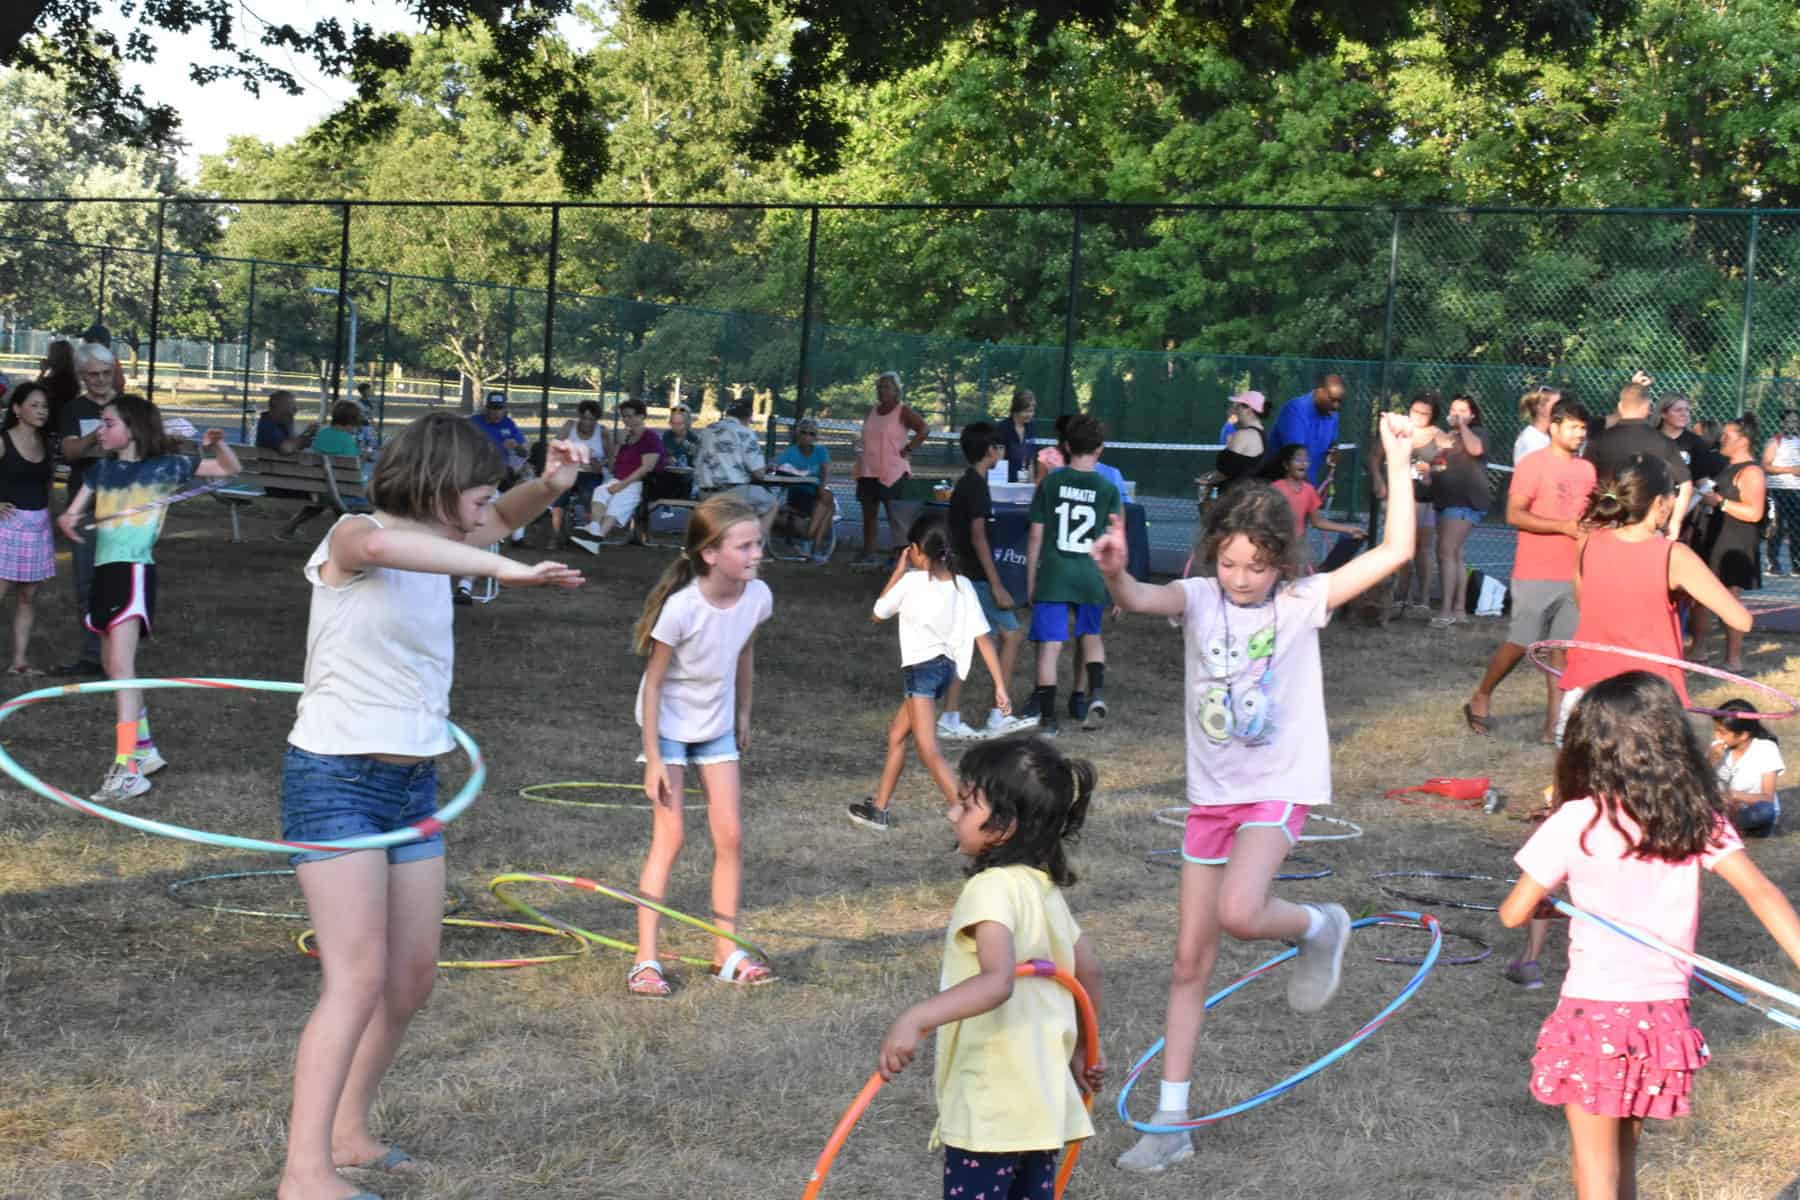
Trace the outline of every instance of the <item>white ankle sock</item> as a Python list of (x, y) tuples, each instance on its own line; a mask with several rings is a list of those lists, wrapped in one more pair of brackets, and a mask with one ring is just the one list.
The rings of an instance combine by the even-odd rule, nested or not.
[(1158, 1111), (1187, 1113), (1189, 1101), (1190, 1081), (1173, 1082), (1165, 1080), (1160, 1083)]
[(1308, 927), (1302, 936), (1302, 940), (1310, 940), (1318, 935), (1324, 928), (1326, 923), (1324, 913), (1319, 907), (1308, 904), (1302, 906), (1308, 914)]

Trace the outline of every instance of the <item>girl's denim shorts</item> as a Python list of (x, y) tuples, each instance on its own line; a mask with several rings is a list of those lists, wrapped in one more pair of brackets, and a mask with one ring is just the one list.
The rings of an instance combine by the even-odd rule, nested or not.
[(938, 655), (922, 663), (903, 667), (904, 695), (908, 697), (925, 697), (935, 700), (943, 699), (956, 675), (955, 661), (945, 655)]
[[(396, 831), (430, 817), (437, 810), (437, 779), (434, 759), (403, 766), (364, 756), (318, 755), (290, 745), (284, 755), (282, 807), (283, 841), (315, 843)], [(444, 855), (444, 840), (441, 832), (385, 849), (390, 866)], [(334, 858), (346, 851), (303, 851), (289, 856), (292, 866)]]
[[(725, 733), (703, 742), (683, 742), (658, 736), (658, 749), (665, 766), (700, 766), (740, 760), (740, 752), (736, 742), (734, 729), (728, 729)], [(638, 761), (643, 762), (643, 755), (638, 755)]]

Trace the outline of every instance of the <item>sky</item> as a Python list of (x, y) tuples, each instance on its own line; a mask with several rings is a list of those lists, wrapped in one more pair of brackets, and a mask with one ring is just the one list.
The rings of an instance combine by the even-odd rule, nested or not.
[[(187, 64), (219, 61), (203, 35), (157, 33), (157, 61), (150, 65), (126, 63), (122, 72), (127, 82), (142, 86), (149, 100), (173, 105), (182, 116), (182, 135), (190, 144), (182, 156), (183, 173), (193, 175), (201, 155), (221, 152), (230, 136), (250, 133), (277, 144), (291, 140), (353, 96), (354, 88), (346, 81), (324, 77), (309, 60), (275, 50), (272, 61), (292, 71), (307, 90), (297, 97), (266, 87), (261, 97), (253, 97), (234, 82), (219, 82), (201, 88), (188, 79)], [(381, 31), (416, 32), (421, 26), (394, 0), (262, 0), (253, 11), (265, 20), (307, 27), (324, 16), (365, 20)], [(254, 43), (261, 26), (249, 7), (238, 5), (242, 34)], [(116, 0), (108, 0), (103, 23), (117, 31), (129, 27), (118, 11)]]
[[(276, 145), (292, 140), (352, 97), (354, 89), (348, 81), (323, 76), (309, 59), (281, 51), (265, 51), (273, 62), (291, 71), (306, 90), (292, 97), (277, 89), (265, 88), (261, 97), (253, 97), (234, 82), (223, 81), (202, 87), (190, 82), (187, 65), (219, 60), (202, 34), (177, 35), (158, 33), (156, 63), (149, 65), (126, 63), (122, 72), (128, 84), (141, 85), (150, 101), (171, 104), (182, 116), (182, 135), (189, 144), (181, 157), (184, 174), (195, 175), (201, 155), (222, 152), (230, 136), (250, 133)], [(306, 29), (322, 17), (369, 22), (378, 32), (416, 33), (423, 27), (400, 0), (260, 0), (252, 6), (238, 3), (241, 36), (255, 46), (262, 22), (287, 23)], [(122, 32), (129, 24), (119, 15), (117, 0), (106, 0), (103, 25)]]

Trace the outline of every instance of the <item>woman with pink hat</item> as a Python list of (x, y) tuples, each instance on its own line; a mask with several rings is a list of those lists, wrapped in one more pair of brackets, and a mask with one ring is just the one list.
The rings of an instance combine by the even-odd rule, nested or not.
[(1231, 396), (1228, 401), (1228, 413), (1232, 429), (1217, 460), (1216, 471), (1222, 478), (1221, 489), (1241, 478), (1255, 476), (1266, 457), (1267, 443), (1262, 423), (1262, 415), (1266, 407), (1266, 398), (1260, 391), (1250, 390)]

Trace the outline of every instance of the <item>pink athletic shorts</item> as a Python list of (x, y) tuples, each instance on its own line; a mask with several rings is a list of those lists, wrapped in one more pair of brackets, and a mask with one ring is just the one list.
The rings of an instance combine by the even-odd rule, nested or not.
[(1229, 805), (1191, 806), (1187, 815), (1182, 849), (1184, 861), (1205, 865), (1220, 865), (1228, 862), (1237, 832), (1243, 828), (1278, 827), (1284, 830), (1291, 846), (1296, 844), (1309, 811), (1308, 806), (1291, 802), (1265, 801)]

